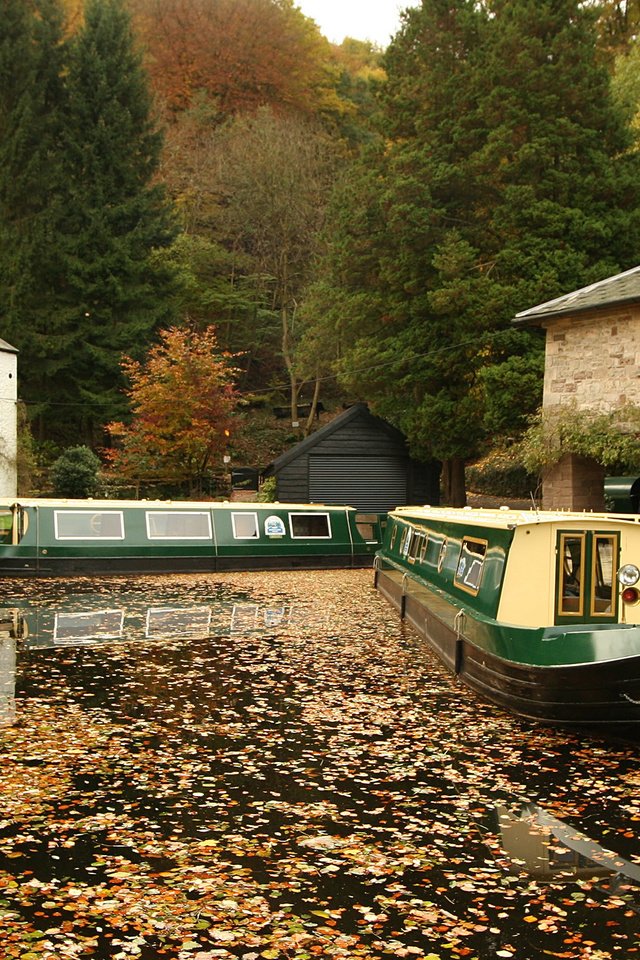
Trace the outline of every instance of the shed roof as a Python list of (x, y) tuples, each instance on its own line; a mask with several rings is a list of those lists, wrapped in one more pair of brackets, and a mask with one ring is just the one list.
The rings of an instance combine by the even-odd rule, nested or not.
[(7, 342), (1, 339), (0, 340), (0, 352), (18, 353), (18, 350)]
[(352, 420), (364, 415), (377, 423), (380, 428), (401, 442), (405, 443), (406, 439), (402, 433), (382, 419), (371, 414), (366, 403), (358, 401), (332, 420), (281, 455), (266, 467), (263, 472), (267, 475), (278, 473), (281, 469), (300, 456), (306, 453), (319, 443), (325, 440)]
[(533, 325), (542, 323), (546, 320), (571, 315), (578, 313), (626, 303), (640, 302), (640, 265), (624, 272), (582, 288), (558, 298), (535, 306), (517, 314), (512, 323)]

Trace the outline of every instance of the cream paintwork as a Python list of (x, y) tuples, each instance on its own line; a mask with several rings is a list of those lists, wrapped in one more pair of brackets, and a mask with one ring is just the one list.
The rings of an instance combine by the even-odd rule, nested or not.
[[(545, 627), (555, 625), (556, 569), (555, 556), (558, 531), (597, 531), (618, 533), (620, 537), (620, 566), (630, 562), (640, 567), (640, 515), (581, 513), (550, 511), (467, 508), (440, 508), (427, 506), (399, 508), (394, 513), (402, 516), (408, 513), (414, 522), (423, 519), (428, 527), (429, 518), (455, 522), (460, 528), (460, 535), (481, 535), (477, 528), (514, 528), (514, 535), (506, 567), (496, 619), (499, 623), (525, 627)], [(619, 606), (619, 622), (640, 622), (640, 604), (625, 606), (622, 602)]]

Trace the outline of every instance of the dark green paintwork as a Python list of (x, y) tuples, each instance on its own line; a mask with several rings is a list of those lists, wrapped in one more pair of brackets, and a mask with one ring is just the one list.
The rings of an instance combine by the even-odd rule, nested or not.
[[(454, 522), (417, 516), (413, 518), (405, 513), (400, 521), (390, 514), (385, 535), (381, 556), (388, 557), (405, 569), (413, 576), (422, 579), (446, 592), (465, 606), (487, 617), (496, 617), (503, 580), (504, 567), (509, 548), (513, 538), (513, 529), (475, 526), (463, 529)], [(476, 596), (455, 584), (454, 580), (464, 536), (487, 541), (489, 545), (484, 563), (480, 588)], [(428, 530), (437, 545), (446, 538), (447, 543), (444, 564), (440, 572), (437, 568), (437, 550), (432, 546), (431, 537), (424, 564), (417, 560), (413, 563), (400, 554), (401, 531), (408, 523), (417, 529)], [(395, 524), (399, 529), (392, 549), (390, 545)]]
[[(380, 564), (405, 572), (432, 595), (425, 605), (454, 632), (461, 626), (465, 639), (479, 650), (513, 663), (541, 667), (560, 667), (566, 665), (589, 664), (638, 656), (638, 629), (636, 625), (600, 622), (594, 627), (584, 623), (535, 628), (498, 623), (496, 619), (505, 565), (514, 530), (473, 525), (463, 529), (457, 524), (435, 519), (427, 521), (422, 517), (412, 518), (405, 513), (400, 520), (390, 515), (383, 547), (378, 556)], [(400, 533), (395, 537), (394, 548), (390, 547), (394, 525), (404, 528), (407, 521), (417, 528), (428, 528), (440, 538), (447, 537), (448, 543), (444, 566), (439, 574), (433, 563), (411, 563), (399, 553)], [(474, 596), (453, 584), (462, 541), (465, 536), (489, 540), (489, 545), (479, 592)], [(463, 624), (455, 620), (461, 610), (465, 615)]]
[[(283, 558), (300, 556), (308, 558), (330, 556), (334, 558), (373, 555), (380, 544), (381, 520), (376, 524), (377, 542), (365, 542), (356, 525), (356, 510), (331, 506), (321, 510), (305, 509), (307, 505), (251, 504), (238, 503), (222, 509), (212, 504), (210, 509), (214, 534), (213, 540), (187, 539), (147, 539), (145, 513), (154, 509), (163, 512), (185, 508), (202, 512), (204, 505), (151, 503), (144, 503), (134, 506), (113, 502), (87, 503), (80, 507), (76, 504), (60, 504), (41, 506), (26, 505), (29, 516), (28, 530), (18, 545), (0, 544), (0, 557), (21, 560), (54, 560), (80, 557), (99, 561), (106, 558), (213, 558)], [(92, 505), (97, 512), (105, 510), (120, 510), (124, 515), (125, 539), (55, 540), (54, 510), (90, 509)], [(330, 516), (331, 538), (291, 537), (288, 520), (289, 513), (314, 513), (323, 512)], [(234, 539), (231, 513), (257, 513), (260, 534), (257, 538)], [(283, 521), (286, 533), (280, 537), (266, 537), (263, 532), (265, 518), (278, 515)]]

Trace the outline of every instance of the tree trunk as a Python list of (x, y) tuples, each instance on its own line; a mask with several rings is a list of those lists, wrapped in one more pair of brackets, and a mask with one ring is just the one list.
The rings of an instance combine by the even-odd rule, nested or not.
[(466, 506), (465, 459), (453, 457), (447, 461), (448, 469), (448, 483), (449, 489), (446, 499), (449, 504), (454, 507), (462, 507)]
[(309, 414), (304, 431), (304, 436), (307, 437), (311, 432), (314, 420), (317, 414), (317, 409), (320, 393), (320, 378), (316, 376), (314, 387), (314, 391)]

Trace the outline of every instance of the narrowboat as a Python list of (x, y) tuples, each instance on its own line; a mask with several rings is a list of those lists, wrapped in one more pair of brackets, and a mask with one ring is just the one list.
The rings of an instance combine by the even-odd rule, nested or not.
[(444, 663), (480, 696), (533, 721), (584, 725), (640, 723), (640, 517), (610, 514), (423, 507), (401, 507), (389, 514), (383, 544), (375, 560), (375, 583), (379, 591), (429, 643)]
[(312, 568), (370, 566), (381, 539), (382, 518), (374, 514), (360, 514), (353, 507), (306, 504), (210, 502), (25, 499), (0, 505), (0, 576), (39, 576), (84, 574), (215, 571), (300, 567)]

